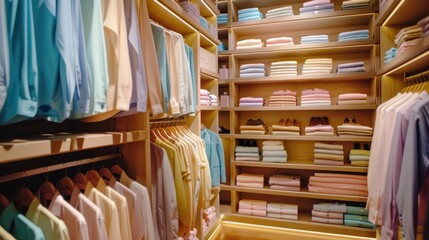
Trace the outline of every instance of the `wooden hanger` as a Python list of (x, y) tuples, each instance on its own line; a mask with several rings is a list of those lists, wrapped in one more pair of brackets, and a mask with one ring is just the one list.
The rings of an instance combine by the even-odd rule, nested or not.
[(42, 205), (48, 208), (55, 195), (56, 191), (57, 191), (55, 185), (48, 180), (48, 177), (46, 177), (46, 179), (41, 185), (39, 188), (38, 193), (38, 197)]
[(86, 174), (86, 177), (88, 180), (90, 182), (96, 187), (101, 177), (97, 171), (93, 169), (89, 170)]
[(72, 195), (73, 190), (75, 186), (75, 184), (71, 178), (67, 175), (67, 170), (66, 173), (64, 177), (59, 180), (56, 184), (56, 186), (61, 195), (63, 196), (65, 200), (69, 201)]
[(13, 193), (12, 201), (18, 212), (25, 215), (31, 203), (35, 196), (34, 195), (29, 188), (23, 186)]
[(98, 172), (103, 180), (108, 184), (111, 179), (113, 176), (113, 175), (109, 169), (105, 167), (102, 167), (102, 168), (98, 170)]
[(9, 204), (9, 200), (2, 194), (0, 194), (0, 215), (2, 214), (4, 210)]
[[(80, 167), (79, 166), (79, 171), (73, 177), (73, 181), (75, 184), (79, 189), (82, 193), (84, 192), (86, 187), (88, 183), (88, 179), (86, 177), (81, 171)], [(82, 165), (82, 162), (81, 163)]]
[(121, 168), (118, 164), (116, 164), (112, 166), (110, 170), (113, 176), (118, 180), (119, 180), (123, 172), (122, 166)]

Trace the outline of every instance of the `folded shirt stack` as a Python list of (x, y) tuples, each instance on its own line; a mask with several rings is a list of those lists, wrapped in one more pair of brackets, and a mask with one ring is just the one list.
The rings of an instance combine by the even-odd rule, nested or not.
[(263, 43), (261, 39), (244, 39), (246, 40), (237, 41), (236, 48), (237, 49), (257, 48), (259, 48), (263, 47)]
[(360, 40), (364, 40), (369, 38), (369, 30), (365, 29), (363, 30), (359, 30), (343, 32), (340, 33), (338, 41), (342, 42), (343, 41)]
[(217, 217), (216, 210), (214, 206), (210, 206), (209, 208), (205, 209), (203, 209), (203, 219), (204, 223), (203, 226), (203, 230), (204, 230), (214, 222), (215, 222)]
[(287, 153), (285, 149), (282, 141), (265, 141), (263, 142), (262, 153), (262, 157), (263, 155), (262, 161), (264, 162), (279, 163), (286, 163), (287, 161)]
[(309, 126), (305, 127), (305, 135), (310, 136), (332, 136), (335, 134), (334, 129), (331, 125), (315, 125), (313, 126)]
[(274, 38), (270, 38), (266, 40), (266, 47), (275, 46), (292, 46), (294, 45), (293, 38), (291, 37), (276, 37)]
[(314, 148), (314, 164), (319, 165), (330, 165), (337, 166), (344, 165), (344, 154), (343, 147), (342, 145), (332, 144), (328, 144), (324, 143), (316, 142)]
[(220, 51), (224, 51), (228, 50), (227, 46), (222, 42), (217, 46), (217, 49), (220, 53)]
[(255, 135), (263, 135), (267, 133), (267, 128), (263, 125), (241, 125), (240, 128), (240, 134)]
[(277, 8), (268, 10), (266, 14), (266, 17), (267, 19), (281, 17), (289, 16), (293, 16), (294, 15), (293, 11), (292, 6), (284, 6), (286, 7)]
[(287, 89), (286, 91), (282, 90), (274, 91), (272, 96), (270, 96), (269, 102), (269, 106), (295, 106), (297, 105), (296, 92), (291, 91)]
[(426, 17), (422, 19), (417, 23), (422, 29), (422, 35), (421, 37), (423, 38), (429, 36), (429, 16)]
[(368, 102), (367, 98), (367, 94), (359, 93), (346, 93), (344, 94), (340, 94), (338, 98), (338, 105), (346, 105), (363, 104), (367, 104)]
[(368, 126), (364, 126), (359, 124), (343, 123), (342, 125), (338, 125), (337, 128), (339, 137), (340, 136), (372, 136), (373, 132), (373, 130), (372, 128)]
[(415, 39), (403, 42), (399, 47), (396, 54), (399, 55), (412, 49), (416, 46), (418, 46), (422, 44), (422, 40), (421, 38), (417, 38)]
[(315, 88), (317, 89), (311, 90), (313, 89), (306, 89), (302, 91), (301, 102), (301, 106), (322, 106), (331, 105), (331, 100), (330, 95), (328, 90), (320, 89)]
[(384, 59), (384, 64), (385, 64), (391, 61), (396, 57), (397, 49), (398, 48), (393, 47), (391, 48), (385, 52)]
[(353, 206), (344, 204), (336, 203), (321, 203), (313, 205), (312, 216), (312, 221), (317, 222), (335, 224), (343, 224), (347, 226), (361, 227), (374, 229), (375, 225), (368, 221), (368, 210), (364, 207)]
[(273, 203), (268, 203), (267, 206), (267, 216), (273, 218), (285, 219), (292, 220), (298, 220), (298, 205), (296, 204)]
[(217, 26), (216, 28), (213, 24), (209, 23), (208, 26), (208, 28), (209, 32), (217, 38), (218, 38), (218, 31)]
[(351, 63), (347, 63), (339, 64), (337, 68), (337, 72), (339, 73), (343, 73), (360, 72), (365, 72), (366, 70), (364, 64), (364, 62), (355, 62)]
[(228, 13), (222, 13), (218, 15), (217, 19), (217, 23), (220, 24), (224, 24), (228, 23)]
[(272, 134), (275, 135), (290, 135), (299, 136), (300, 134), (300, 127), (295, 125), (288, 125), (284, 126), (280, 125), (272, 125)]
[(235, 160), (238, 161), (259, 161), (260, 159), (260, 153), (258, 147), (241, 146), (237, 146), (235, 150)]
[(280, 61), (276, 62), (272, 62), (271, 65), (270, 72), (270, 76), (296, 76), (297, 74), (297, 61)]
[(305, 36), (301, 37), (301, 44), (305, 44), (322, 43), (328, 43), (329, 41), (328, 35), (308, 35), (310, 36)]
[(422, 42), (422, 27), (418, 25), (415, 25), (401, 29), (395, 37), (394, 42), (398, 48), (396, 55), (400, 55), (400, 54), (408, 51), (413, 48), (417, 45), (420, 45)]
[(247, 8), (245, 9), (238, 10), (238, 21), (255, 20), (259, 20), (263, 19), (262, 12), (261, 14), (258, 8)]
[(236, 176), (236, 186), (244, 187), (259, 188), (264, 188), (264, 175), (262, 174), (253, 174), (243, 173)]
[(300, 183), (300, 176), (284, 175), (274, 175), (269, 178), (269, 181), (270, 189), (278, 190), (291, 191), (300, 191), (301, 184)]
[(240, 98), (239, 102), (239, 106), (242, 107), (259, 107), (264, 105), (264, 99), (261, 97), (242, 97), (244, 98)]
[(310, 74), (330, 74), (332, 70), (332, 59), (330, 58), (316, 58), (314, 59), (307, 59), (304, 64), (303, 67), (302, 73), (303, 75)]
[(361, 149), (351, 149), (349, 154), (349, 158), (351, 165), (355, 166), (368, 167), (369, 163), (370, 152), (369, 150)]
[(200, 24), (204, 27), (208, 29), (209, 27), (209, 23), (208, 22), (204, 17), (200, 16)]
[(255, 63), (253, 64), (244, 64), (240, 66), (240, 78), (257, 77), (264, 77), (265, 75), (265, 64), (261, 63)]
[(179, 0), (179, 4), (183, 10), (189, 14), (196, 22), (200, 22), (200, 14), (199, 10), (196, 5), (191, 2), (187, 0)]
[(211, 102), (211, 106), (218, 106), (218, 100), (217, 96), (213, 94), (209, 94), (209, 97)]
[(210, 92), (208, 90), (204, 89), (200, 89), (200, 105), (203, 106), (209, 106), (211, 105), (211, 101), (210, 96), (209, 98)]
[(368, 197), (367, 180), (367, 176), (351, 174), (322, 173), (315, 173), (315, 176), (310, 176), (308, 187), (308, 192), (313, 192), (331, 194), (350, 195)]
[(302, 5), (304, 6), (300, 8), (300, 14), (316, 13), (333, 12), (334, 10), (334, 4), (329, 2), (331, 1), (329, 0), (313, 0), (311, 1), (306, 2)]
[(358, 9), (362, 8), (366, 8), (370, 7), (370, 0), (347, 0), (342, 3), (342, 9), (345, 10)]
[(264, 218), (267, 214), (267, 202), (265, 201), (257, 200), (253, 200), (243, 199), (239, 201), (239, 206), (238, 213), (241, 214), (257, 216), (264, 216)]

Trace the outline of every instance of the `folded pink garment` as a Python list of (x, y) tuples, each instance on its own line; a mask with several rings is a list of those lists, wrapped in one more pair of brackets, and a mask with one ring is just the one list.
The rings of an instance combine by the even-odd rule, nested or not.
[(329, 91), (327, 90), (315, 88), (316, 89), (308, 89), (302, 90), (302, 96), (313, 94), (329, 94)]
[(262, 101), (263, 103), (264, 99), (261, 97), (242, 97), (241, 99), (240, 97), (240, 102), (260, 102)]
[(243, 199), (238, 202), (241, 202), (246, 203), (254, 205), (265, 206), (265, 207), (267, 206), (267, 202), (262, 200), (257, 200), (247, 199)]
[(236, 182), (249, 183), (259, 183), (264, 182), (264, 175), (262, 174), (251, 174), (244, 173), (237, 175), (236, 179), (238, 181)]
[(334, 135), (334, 131), (330, 132), (325, 132), (318, 131), (314, 132), (309, 132), (304, 134), (304, 135), (311, 136), (332, 136)]
[(368, 100), (340, 100), (336, 103), (339, 105), (348, 105), (363, 104), (367, 104), (368, 102)]
[(258, 205), (246, 202), (244, 202), (240, 201), (239, 204), (239, 208), (242, 209), (259, 210), (265, 211), (267, 209), (266, 206), (267, 205)]
[(368, 187), (365, 185), (360, 185), (349, 183), (329, 183), (312, 181), (312, 180), (311, 176), (310, 179), (309, 184), (313, 186), (323, 187), (335, 189), (352, 190), (364, 192), (366, 192), (368, 191)]
[(313, 192), (331, 194), (350, 195), (354, 196), (358, 196), (367, 197), (368, 195), (368, 193), (366, 192), (349, 190), (335, 189), (322, 187), (309, 185), (308, 187), (309, 191), (309, 192)]
[(317, 217), (327, 218), (334, 219), (343, 219), (344, 215), (343, 213), (328, 212), (324, 212), (320, 211), (312, 210), (312, 216)]
[(214, 222), (216, 218), (217, 214), (216, 216), (216, 212), (213, 212), (210, 214), (205, 218), (203, 219), (207, 222)]
[(256, 99), (240, 99), (239, 103), (262, 103), (263, 105), (264, 101), (265, 100)]
[(273, 100), (296, 100), (296, 96), (290, 95), (273, 95), (275, 96), (270, 96), (270, 101)]
[(342, 177), (347, 178), (360, 179), (367, 180), (367, 176), (363, 175), (349, 174), (329, 173), (320, 173), (316, 172), (314, 176), (321, 177)]
[(318, 98), (322, 99), (329, 98), (330, 98), (330, 94), (329, 93), (327, 94), (312, 94), (304, 95), (300, 98), (303, 99)]
[(316, 217), (312, 216), (312, 221), (315, 222), (325, 223), (334, 224), (343, 225), (343, 219), (336, 219), (326, 218)]
[(361, 179), (356, 179), (344, 177), (326, 177), (310, 176), (310, 179), (315, 182), (328, 183), (339, 183), (337, 182), (345, 183), (349, 183), (358, 185), (362, 185), (366, 186), (367, 184), (367, 180)]
[(316, 126), (311, 126), (305, 127), (305, 131), (306, 133), (319, 131), (320, 132), (333, 132), (334, 130), (334, 128), (330, 125), (314, 125)]
[(293, 215), (297, 215), (298, 213), (298, 209), (282, 209), (270, 207), (268, 205), (267, 210), (267, 212), (271, 213), (286, 214)]
[(317, 165), (325, 165), (336, 166), (340, 166), (344, 165), (344, 162), (343, 161), (331, 160), (315, 159), (314, 160), (314, 164)]
[(281, 214), (277, 213), (267, 212), (267, 217), (276, 218), (292, 220), (298, 220), (298, 215), (296, 214)]
[(236, 157), (235, 160), (238, 161), (258, 161), (260, 160), (259, 157)]
[(266, 211), (256, 210), (243, 209), (239, 209), (239, 214), (251, 215), (258, 216), (266, 216), (267, 212)]
[(277, 185), (270, 185), (270, 189), (276, 190), (291, 191), (298, 191), (302, 190), (299, 188), (301, 187), (293, 186)]
[(366, 100), (367, 98), (367, 94), (355, 93), (347, 93), (345, 94), (340, 94), (338, 98), (340, 99), (338, 100)]
[(209, 208), (203, 210), (203, 217), (206, 217), (212, 213), (215, 212), (215, 208), (214, 206), (210, 206)]
[(205, 96), (201, 95), (200, 98), (202, 100), (211, 100), (209, 96)]
[(210, 93), (208, 90), (204, 89), (200, 89), (200, 95), (203, 96), (208, 96)]
[(264, 188), (264, 184), (262, 183), (246, 183), (238, 182), (237, 181), (236, 186), (242, 187), (257, 188)]
[(300, 186), (300, 178), (299, 176), (281, 175), (274, 175), (276, 176), (271, 176), (269, 179), (269, 185), (276, 185), (293, 186)]

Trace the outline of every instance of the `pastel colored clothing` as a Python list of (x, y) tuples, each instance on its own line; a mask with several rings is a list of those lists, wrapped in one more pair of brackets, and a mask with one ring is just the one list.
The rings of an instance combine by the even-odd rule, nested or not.
[(329, 212), (320, 211), (312, 210), (312, 216), (324, 218), (337, 219), (343, 219), (344, 215), (343, 213)]
[(313, 206), (313, 210), (317, 211), (326, 212), (330, 212), (345, 213), (347, 212), (347, 208), (346, 204), (334, 203), (321, 203), (317, 204), (314, 204)]
[(297, 215), (289, 214), (282, 214), (270, 212), (267, 212), (267, 217), (276, 218), (291, 220), (298, 220), (298, 215), (296, 214)]
[(10, 83), (10, 66), (9, 45), (8, 32), (6, 18), (6, 10), (5, 1), (1, 1), (0, 4), (0, 61), (0, 113), (4, 106), (5, 100), (6, 102), (7, 93)]
[(14, 239), (14, 237), (18, 239), (25, 239), (44, 240), (45, 238), (43, 233), (41, 229), (23, 215), (18, 212), (13, 204), (14, 203), (10, 203), (3, 211), (0, 216), (0, 225), (2, 229), (8, 232), (14, 236), (2, 238), (2, 236), (0, 233), (0, 239)]
[(328, 187), (323, 187), (319, 186), (309, 185), (309, 192), (313, 192), (329, 194), (334, 194), (349, 195), (367, 197), (368, 195), (369, 194), (365, 191), (361, 191), (345, 189), (335, 189)]
[(266, 210), (259, 210), (243, 209), (239, 208), (238, 213), (241, 214), (249, 215), (260, 216), (266, 216), (267, 214)]
[(2, 227), (0, 225), (0, 238), (6, 240), (16, 240), (13, 236)]
[(312, 216), (312, 218), (311, 218), (313, 222), (317, 222), (324, 223), (332, 224), (343, 225), (343, 219), (329, 218), (318, 217)]

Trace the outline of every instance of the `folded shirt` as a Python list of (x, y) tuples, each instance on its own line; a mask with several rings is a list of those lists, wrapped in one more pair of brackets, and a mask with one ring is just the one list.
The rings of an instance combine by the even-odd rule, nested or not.
[(327, 212), (323, 211), (312, 210), (312, 216), (317, 217), (325, 218), (336, 219), (343, 219), (344, 215), (344, 213), (331, 212)]
[(315, 144), (314, 148), (317, 149), (322, 149), (337, 150), (342, 151), (343, 149), (343, 145), (333, 144), (329, 144), (325, 143), (315, 142)]
[(369, 161), (363, 160), (353, 160), (355, 161), (350, 161), (350, 165), (354, 166), (363, 167), (368, 167), (369, 165)]
[(287, 157), (263, 157), (262, 161), (264, 162), (279, 163), (283, 163), (287, 162)]
[(267, 203), (266, 201), (258, 200), (252, 200), (244, 199), (239, 201), (239, 208), (244, 209), (249, 209), (262, 210), (266, 210), (267, 208)]
[(311, 218), (313, 222), (317, 222), (324, 223), (332, 224), (343, 225), (343, 219), (340, 219), (326, 218), (311, 216), (313, 217)]
[(323, 153), (315, 153), (314, 156), (315, 159), (320, 159), (331, 160), (344, 161), (344, 156), (342, 155), (329, 154)]
[(291, 214), (295, 215), (298, 214), (298, 205), (294, 204), (276, 203), (268, 203), (267, 206), (267, 211), (270, 212), (276, 213)]
[(259, 68), (263, 69), (265, 68), (265, 64), (261, 63), (254, 63), (252, 64), (244, 64), (240, 66), (240, 70), (244, 70), (250, 68)]
[(366, 100), (340, 100), (336, 103), (339, 105), (349, 105), (362, 104), (366, 104), (369, 102)]
[(299, 186), (292, 186), (282, 185), (272, 184), (274, 185), (270, 185), (270, 189), (276, 190), (287, 191), (299, 191), (301, 190)]
[(315, 148), (314, 151), (316, 153), (330, 154), (335, 155), (342, 155), (345, 153), (341, 150), (337, 150), (325, 149), (321, 149)]
[(279, 150), (275, 151), (271, 150), (272, 151), (266, 151), (264, 150), (262, 154), (263, 157), (285, 157), (287, 156), (287, 152), (284, 150)]
[(360, 227), (373, 229), (377, 228), (375, 227), (377, 226), (372, 223), (367, 221), (362, 221), (354, 220), (344, 219), (344, 225), (349, 226), (356, 227)]
[(287, 131), (296, 132), (300, 132), (300, 128), (297, 126), (285, 126), (273, 125), (272, 127), (273, 131)]
[(283, 142), (281, 141), (264, 141), (263, 144), (263, 146), (283, 146)]
[(282, 214), (270, 212), (268, 212), (267, 215), (267, 217), (283, 219), (292, 220), (298, 220), (298, 215), (296, 214), (297, 215), (286, 214)]
[(258, 147), (254, 147), (240, 146), (236, 146), (235, 151), (236, 153), (240, 152), (241, 153), (259, 153), (259, 151)]
[(261, 39), (244, 39), (246, 40), (237, 41), (237, 46), (244, 46), (255, 45), (263, 43)]
[(267, 214), (267, 212), (262, 210), (256, 210), (244, 209), (240, 209), (239, 207), (238, 213), (241, 214), (247, 215), (262, 216), (266, 216)]
[(360, 67), (364, 67), (364, 62), (352, 62), (354, 63), (349, 63), (339, 64), (337, 68), (339, 69), (348, 68)]
[(264, 130), (242, 130), (241, 132), (240, 130), (240, 134), (247, 135), (265, 135), (266, 131)]
[(284, 150), (284, 146), (282, 145), (266, 145), (262, 147), (262, 150), (265, 151), (273, 151), (280, 150)]
[(264, 181), (264, 175), (262, 174), (253, 174), (244, 173), (237, 175), (236, 179), (237, 181), (238, 182), (259, 183), (263, 183)]
[(293, 11), (292, 6), (286, 6), (278, 8), (268, 10), (267, 12), (267, 16), (269, 14), (283, 12), (288, 12)]
[(330, 0), (311, 0), (313, 1), (304, 2), (303, 5), (304, 7), (313, 6), (321, 5), (325, 4), (329, 4), (330, 2)]
[(354, 160), (361, 161), (369, 161), (369, 156), (362, 156), (354, 155), (350, 155), (349, 158), (350, 161), (356, 161)]
[(242, 187), (257, 188), (264, 188), (264, 184), (262, 183), (255, 183), (257, 182), (253, 183), (241, 182), (237, 181), (236, 184), (236, 186)]
[(309, 189), (308, 187), (309, 192), (323, 193), (328, 194), (332, 194), (349, 195), (356, 196), (367, 197), (368, 195), (368, 193), (366, 192), (353, 190), (343, 189), (335, 189), (328, 187), (324, 187), (309, 185)]
[(274, 185), (291, 186), (300, 186), (300, 176), (284, 175), (274, 175), (269, 178), (269, 185)]
[(240, 73), (240, 78), (250, 78), (265, 77), (265, 73), (248, 73), (246, 74), (242, 73), (241, 75)]
[(310, 178), (309, 185), (314, 186), (328, 188), (340, 190), (351, 190), (355, 191), (366, 192), (368, 191), (367, 186), (363, 185), (359, 185), (347, 183), (333, 183), (315, 182), (310, 180), (312, 180), (310, 176)]
[(369, 150), (359, 149), (351, 149), (350, 151), (350, 155), (368, 156), (370, 156), (370, 152)]
[(339, 73), (343, 73), (358, 72), (366, 72), (366, 71), (365, 67), (356, 67), (352, 68), (347, 68), (337, 69), (338, 74)]
[(313, 204), (313, 210), (317, 211), (326, 212), (330, 212), (345, 213), (347, 212), (347, 208), (346, 204), (334, 203), (319, 203), (317, 204)]
[(259, 159), (259, 153), (235, 153), (235, 156), (238, 157), (258, 157)]
[(332, 160), (318, 159), (314, 159), (314, 164), (317, 165), (325, 165), (336, 166), (340, 166), (344, 165), (344, 162), (342, 161)]
[(260, 160), (259, 156), (255, 157), (237, 157), (236, 155), (235, 160), (238, 161), (258, 161)]
[(367, 94), (357, 93), (347, 93), (345, 94), (341, 94), (338, 96), (339, 100), (367, 100)]
[(310, 5), (302, 7), (299, 9), (301, 14), (302, 13), (315, 11), (322, 10), (329, 10), (334, 9), (334, 4), (332, 3), (324, 3), (326, 4), (314, 5)]

